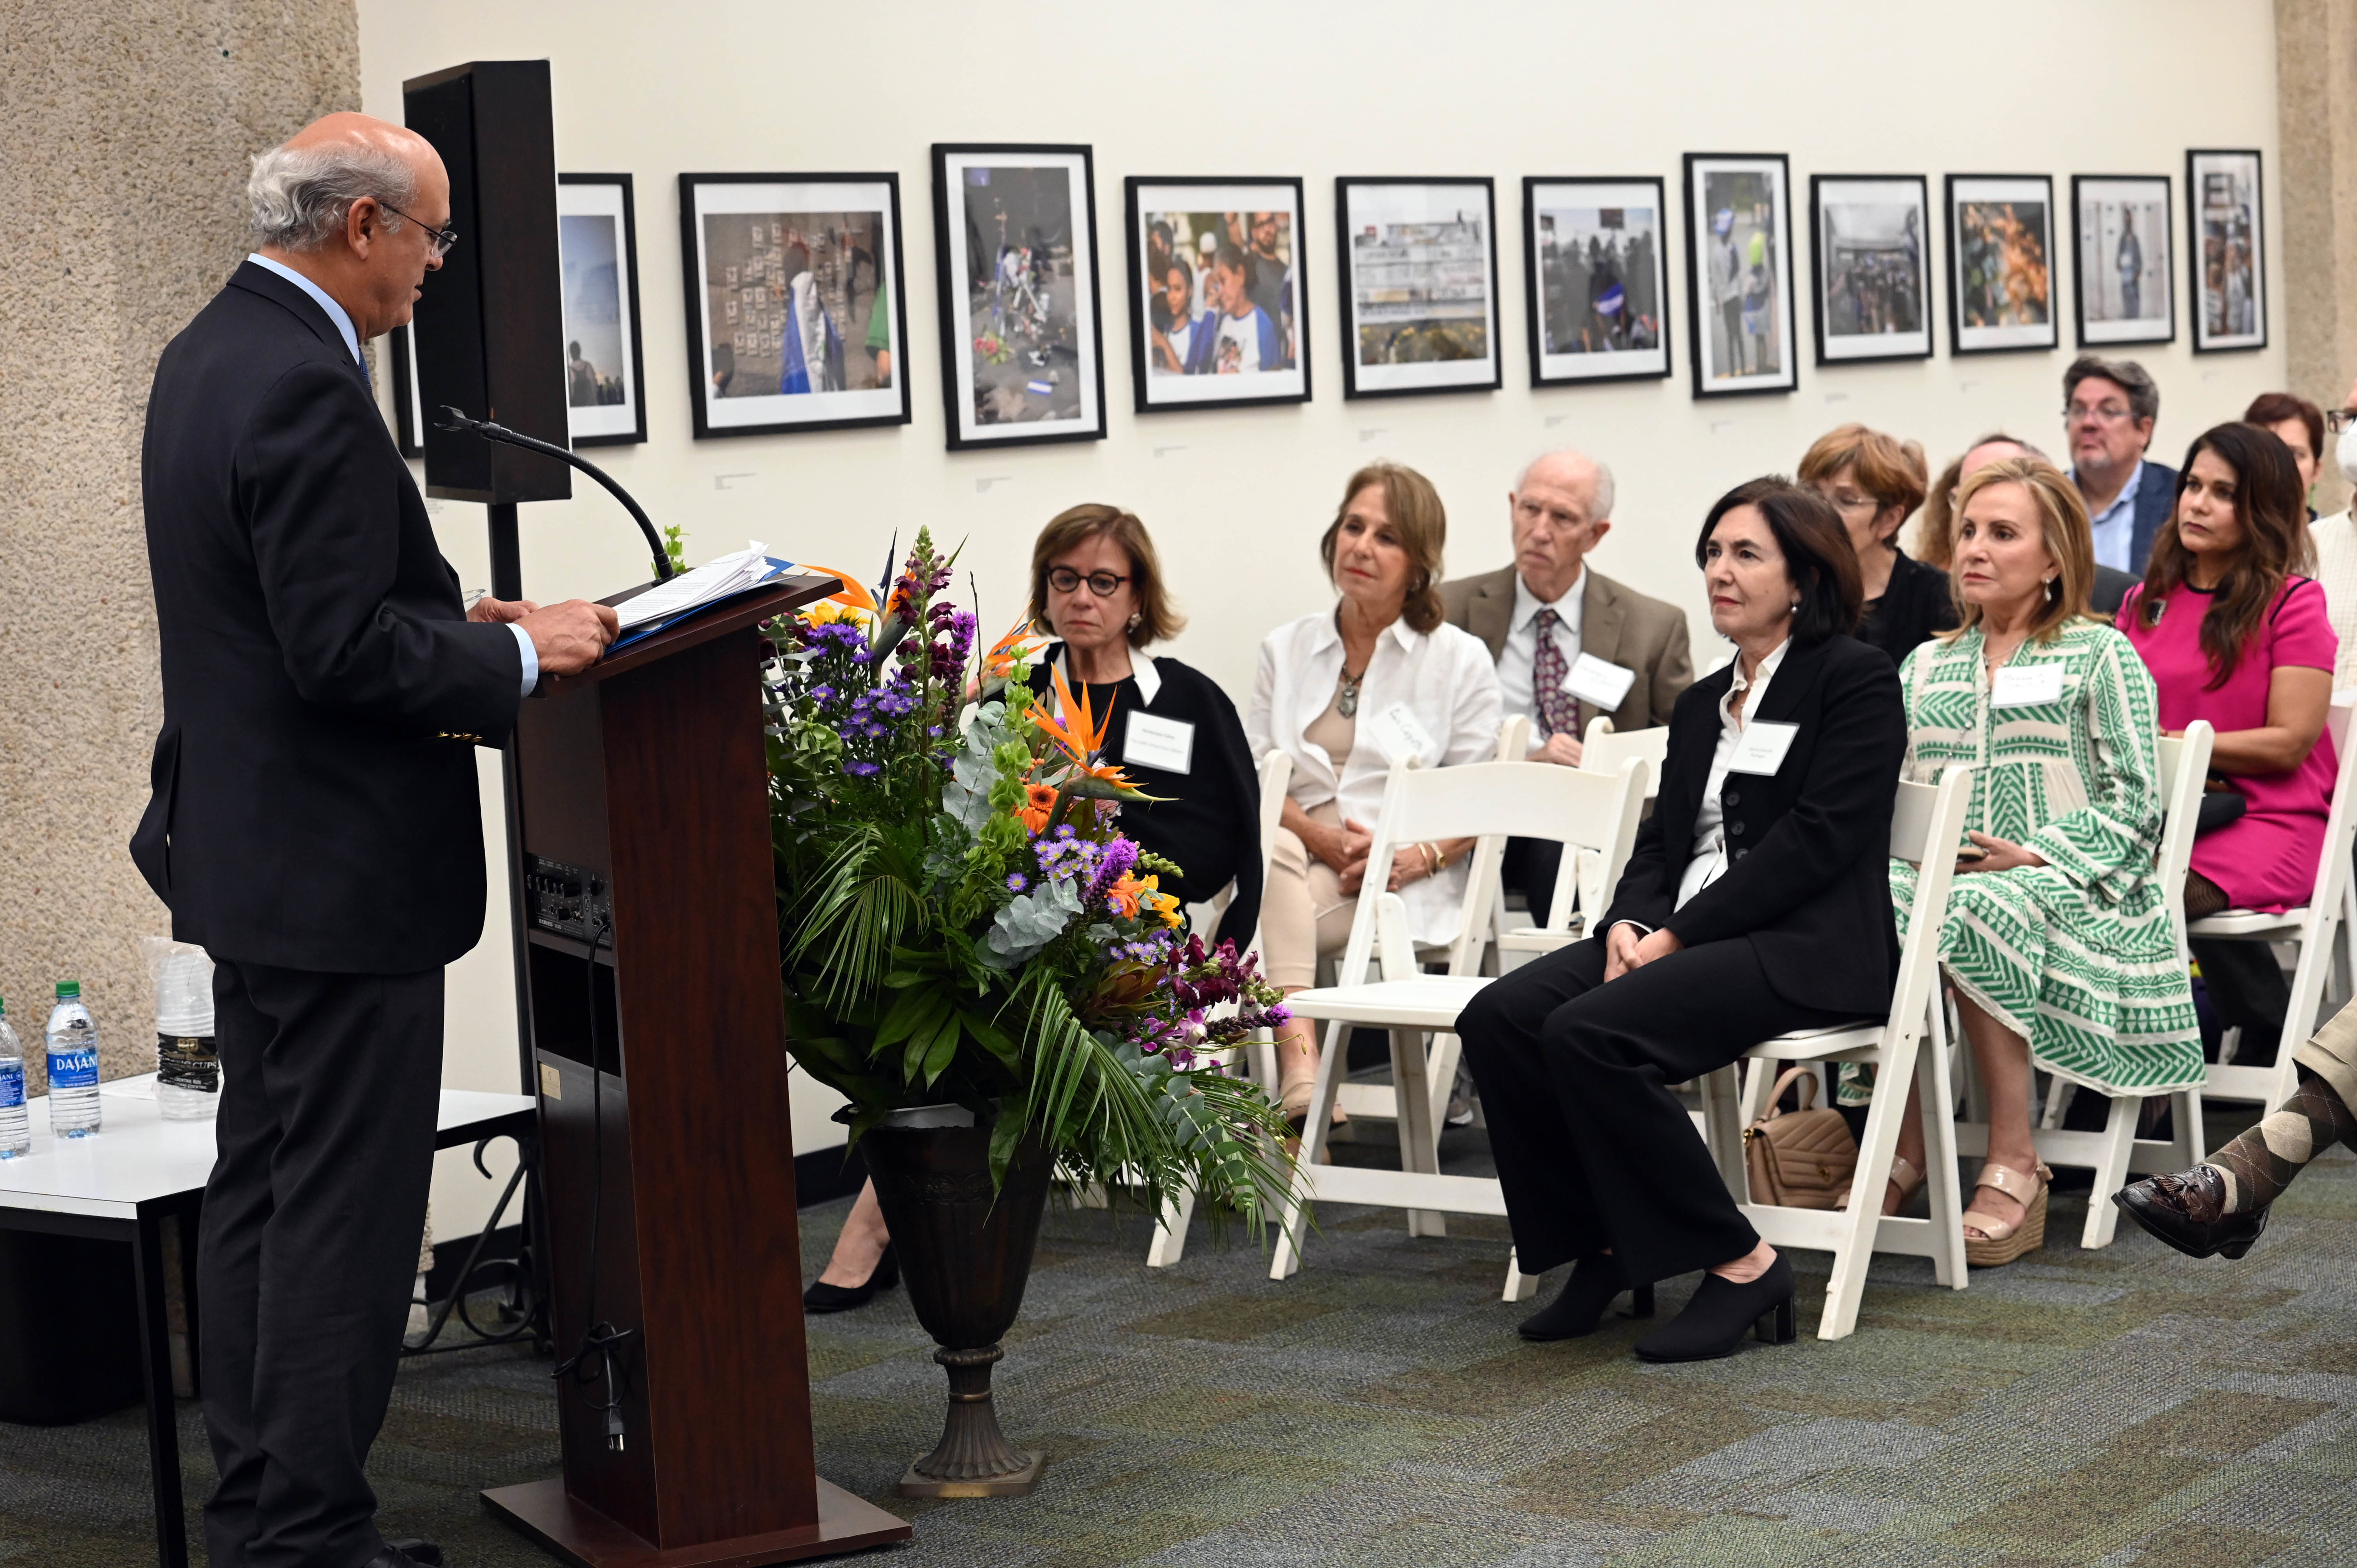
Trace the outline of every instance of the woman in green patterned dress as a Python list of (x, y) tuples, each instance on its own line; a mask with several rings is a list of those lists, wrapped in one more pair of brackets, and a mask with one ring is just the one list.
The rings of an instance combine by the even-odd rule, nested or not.
[[(1954, 763), (1975, 768), (1969, 832), (1940, 940), (1941, 960), (1991, 1103), (1987, 1156), (1964, 1219), (1967, 1260), (1979, 1266), (2007, 1262), (2042, 1244), (2050, 1171), (2038, 1160), (2029, 1121), (2031, 1064), (2109, 1095), (2159, 1093), (2201, 1083), (2204, 1067), (2189, 983), (2154, 864), (2161, 827), (2156, 687), (2125, 636), (2082, 616), (2094, 571), (2089, 518), (2074, 484), (2047, 462), (2023, 456), (1991, 465), (1968, 478), (1956, 495), (1955, 571), (1964, 626), (1909, 654), (1900, 672), (1910, 723), (1906, 778), (1929, 784)], [(1906, 908), (1915, 888), (1911, 867), (1892, 866), (1893, 900)], [(1905, 1118), (1911, 1166), (1922, 1168), (1920, 1122)]]

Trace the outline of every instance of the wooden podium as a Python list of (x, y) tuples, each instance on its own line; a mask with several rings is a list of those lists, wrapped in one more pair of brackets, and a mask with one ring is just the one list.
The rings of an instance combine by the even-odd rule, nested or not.
[[(524, 943), (550, 1239), (553, 1330), (560, 1359), (574, 1354), (590, 1321), (630, 1333), (615, 1352), (616, 1381), (559, 1380), (564, 1478), (485, 1490), (485, 1505), (563, 1560), (589, 1568), (750, 1568), (908, 1539), (909, 1525), (814, 1476), (761, 696), (759, 622), (835, 591), (835, 578), (801, 575), (621, 650), (582, 676), (549, 680), (522, 709), (515, 734)], [(592, 1213), (597, 1212), (595, 1316), (589, 1316)], [(618, 1445), (602, 1406), (611, 1399), (621, 1420)]]

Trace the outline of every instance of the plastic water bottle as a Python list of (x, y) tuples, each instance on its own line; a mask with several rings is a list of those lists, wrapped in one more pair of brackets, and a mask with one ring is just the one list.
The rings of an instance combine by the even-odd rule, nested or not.
[(162, 1120), (202, 1120), (216, 1116), (220, 1101), (221, 1070), (214, 1040), (213, 964), (199, 945), (149, 936), (144, 942), (155, 991), (158, 1061), (156, 1097)]
[(12, 1159), (27, 1154), (30, 1148), (30, 1129), (27, 1102), (22, 1048), (17, 1037), (6, 1019), (5, 999), (0, 999), (0, 1159)]
[(46, 1028), (51, 1132), (58, 1138), (80, 1138), (98, 1133), (101, 1126), (101, 1099), (99, 1086), (98, 1030), (81, 999), (79, 981), (60, 981), (56, 985), (57, 1001)]

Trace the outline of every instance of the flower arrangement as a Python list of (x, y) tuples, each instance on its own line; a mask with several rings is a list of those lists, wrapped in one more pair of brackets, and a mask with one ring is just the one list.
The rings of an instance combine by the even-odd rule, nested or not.
[(1156, 1203), (1189, 1186), (1205, 1200), (1257, 1220), (1283, 1191), (1287, 1176), (1283, 1117), (1264, 1092), (1201, 1058), (1284, 1018), (1279, 994), (1230, 943), (1209, 950), (1160, 884), (1178, 871), (1120, 832), (1122, 803), (1147, 799), (1103, 758), (1105, 724), (1056, 676), (1053, 704), (1028, 691), (1028, 643), (1014, 633), (975, 660), (976, 618), (944, 596), (953, 568), (924, 531), (878, 601), (856, 587), (769, 627), (769, 749), (790, 1046), (804, 1069), (850, 1099), (854, 1139), (895, 1108), (954, 1101), (994, 1122), (993, 1167), (1002, 1175), (1019, 1140), (1036, 1134), (1074, 1181), (1135, 1180)]

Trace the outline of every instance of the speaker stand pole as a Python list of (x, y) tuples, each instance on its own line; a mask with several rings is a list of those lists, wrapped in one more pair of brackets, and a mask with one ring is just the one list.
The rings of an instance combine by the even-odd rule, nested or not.
[[(505, 827), (505, 857), (511, 908), (510, 929), (513, 936), (513, 977), (521, 1093), (537, 1094), (531, 1022), (527, 946), (521, 933), (526, 929), (521, 875), (520, 800), (514, 740), (512, 735), (502, 749), (502, 790)], [(491, 503), (488, 507), (492, 597), (503, 600), (522, 598), (517, 503)]]

